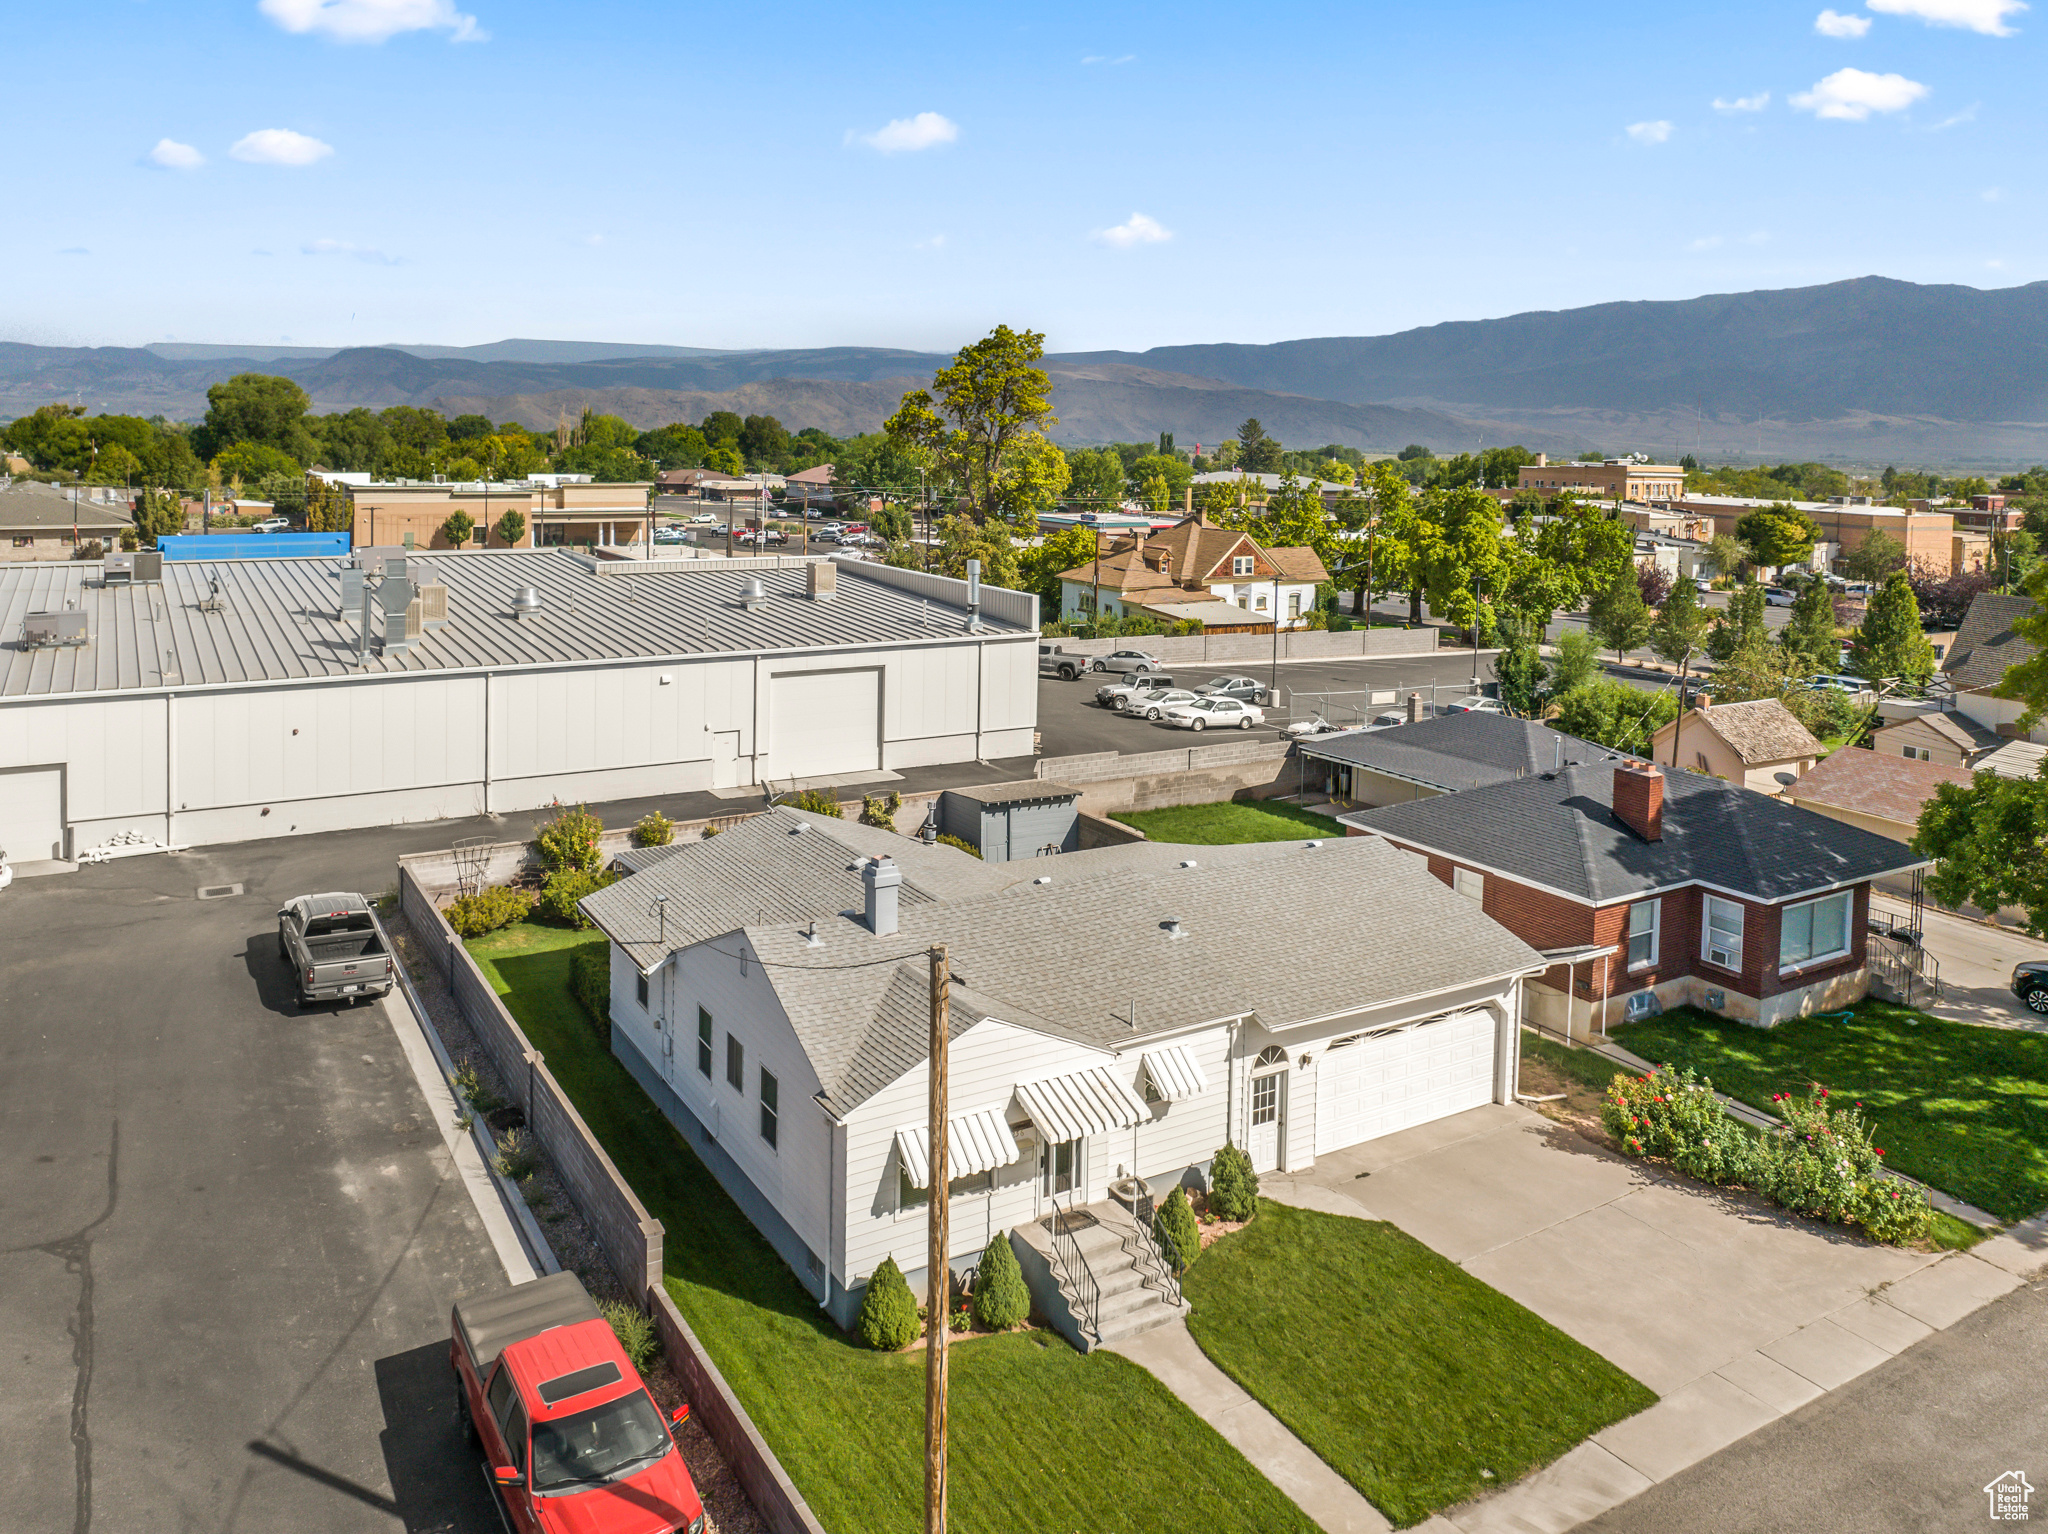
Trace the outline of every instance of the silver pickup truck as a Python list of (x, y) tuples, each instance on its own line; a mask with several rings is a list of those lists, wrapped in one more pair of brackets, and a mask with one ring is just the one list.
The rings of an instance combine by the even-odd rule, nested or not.
[(379, 922), (365, 898), (356, 892), (303, 895), (287, 903), (278, 913), (278, 944), (280, 956), (293, 969), (300, 1005), (336, 999), (356, 1003), (387, 994), (394, 984), (393, 962)]

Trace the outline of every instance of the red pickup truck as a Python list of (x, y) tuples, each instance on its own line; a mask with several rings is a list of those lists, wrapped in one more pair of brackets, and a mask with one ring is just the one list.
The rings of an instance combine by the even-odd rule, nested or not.
[(471, 1442), (483, 1449), (486, 1478), (509, 1527), (519, 1534), (703, 1534), (703, 1506), (671, 1433), (689, 1413), (685, 1405), (666, 1421), (634, 1367), (574, 1272), (560, 1272), (510, 1289), (458, 1299), (452, 1312), (451, 1362), (458, 1379), (458, 1409)]

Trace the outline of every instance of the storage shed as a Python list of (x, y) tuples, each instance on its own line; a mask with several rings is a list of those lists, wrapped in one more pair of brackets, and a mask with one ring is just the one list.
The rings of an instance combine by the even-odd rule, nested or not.
[(1079, 849), (1078, 801), (1082, 790), (1054, 782), (1028, 780), (947, 790), (940, 795), (940, 830), (978, 848), (985, 862), (1007, 862), (1055, 852), (1071, 852)]

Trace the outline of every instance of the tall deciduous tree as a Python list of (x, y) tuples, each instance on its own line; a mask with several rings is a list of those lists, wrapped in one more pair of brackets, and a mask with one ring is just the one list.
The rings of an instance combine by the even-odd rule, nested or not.
[(1970, 787), (1944, 782), (1923, 806), (1912, 846), (1916, 854), (1937, 859), (1937, 868), (1927, 885), (1940, 903), (1953, 908), (1969, 902), (1987, 911), (2014, 905), (2027, 911), (2029, 930), (2037, 937), (2048, 938), (2048, 783), (2039, 778), (2013, 779), (1986, 772), (1978, 774)]
[(1114, 511), (1124, 499), (1125, 479), (1122, 461), (1115, 452), (1105, 449), (1088, 449), (1070, 452), (1066, 455), (1070, 476), (1068, 495), (1092, 510)]
[(1542, 633), (1558, 609), (1575, 609), (1592, 594), (1604, 589), (1616, 573), (1630, 568), (1636, 534), (1631, 526), (1611, 520), (1568, 495), (1560, 498), (1553, 512), (1545, 518), (1525, 518), (1516, 528), (1516, 558), (1502, 595), (1505, 607), (1528, 619)]
[(2023, 588), (2034, 604), (2030, 612), (2012, 621), (2013, 632), (2033, 647), (2035, 653), (2029, 658), (2009, 668), (1998, 689), (1999, 696), (2020, 700), (2027, 706), (2022, 722), (2029, 732), (2048, 711), (2048, 563), (2043, 563), (2030, 574)]
[(1618, 664), (1626, 652), (1640, 647), (1649, 637), (1654, 617), (1643, 600), (1635, 570), (1631, 568), (1615, 572), (1606, 587), (1595, 595), (1588, 616), (1588, 629), (1601, 643), (1614, 651)]
[(1871, 598), (1862, 624), (1850, 641), (1850, 664), (1857, 674), (1873, 680), (1897, 678), (1907, 686), (1924, 685), (1936, 669), (1933, 651), (1922, 630), (1918, 606), (1906, 572), (1894, 571)]
[(1844, 555), (1844, 567), (1850, 578), (1875, 584), (1884, 581), (1894, 572), (1903, 568), (1907, 558), (1905, 546), (1899, 539), (1880, 529), (1869, 532), (1858, 546)]
[(1736, 524), (1736, 535), (1753, 551), (1756, 562), (1766, 567), (1777, 567), (1806, 560), (1823, 531), (1809, 514), (1787, 503), (1778, 503), (1746, 513)]
[(964, 493), (966, 507), (978, 521), (998, 513), (998, 503), (1012, 455), (1029, 439), (1057, 422), (1050, 403), (1051, 379), (1037, 364), (1043, 355), (1043, 334), (999, 325), (984, 339), (960, 350), (950, 366), (936, 373), (932, 389), (909, 392), (884, 427), (891, 438), (928, 454), (935, 469), (954, 478)]
[(1742, 567), (1753, 560), (1753, 551), (1740, 537), (1729, 533), (1718, 533), (1707, 543), (1704, 556), (1717, 576), (1733, 579), (1739, 575)]
[(252, 373), (241, 373), (208, 389), (208, 408), (197, 444), (203, 456), (210, 458), (233, 443), (260, 443), (300, 462), (308, 455), (312, 443), (303, 421), (311, 403), (306, 391), (290, 378)]
[(1672, 743), (1672, 766), (1677, 765), (1683, 728), (1683, 707), (1691, 665), (1703, 646), (1710, 626), (1709, 614), (1699, 605), (1697, 590), (1691, 581), (1680, 581), (1673, 587), (1651, 628), (1649, 642), (1654, 653), (1680, 670), (1678, 696), (1680, 701), (1679, 724)]

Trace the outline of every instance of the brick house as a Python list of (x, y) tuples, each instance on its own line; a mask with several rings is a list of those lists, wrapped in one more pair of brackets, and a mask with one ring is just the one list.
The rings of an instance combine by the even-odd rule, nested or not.
[(1563, 769), (1460, 793), (1340, 815), (1352, 835), (1377, 835), (1425, 859), (1432, 873), (1557, 964), (1530, 986), (1529, 1015), (1549, 1028), (1603, 1026), (1683, 1003), (1760, 1026), (1850, 1003), (1867, 993), (1866, 928), (1871, 880), (1926, 865), (1900, 843), (1708, 776), (1625, 760)]

